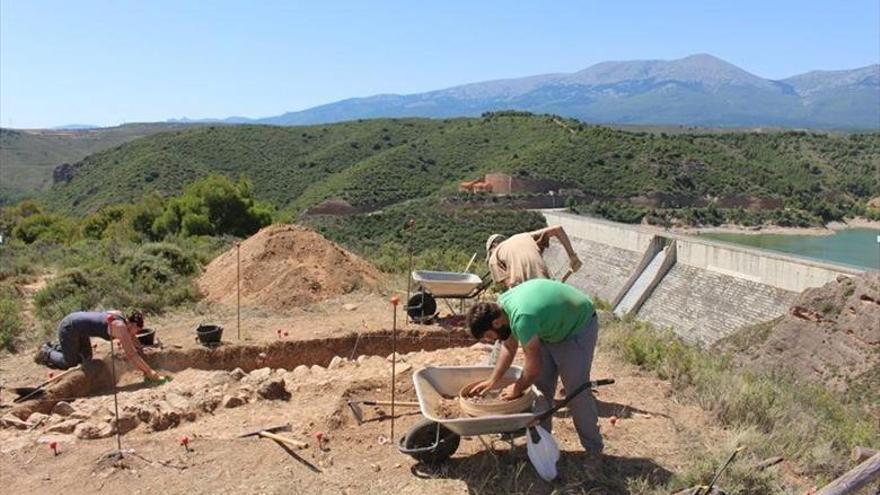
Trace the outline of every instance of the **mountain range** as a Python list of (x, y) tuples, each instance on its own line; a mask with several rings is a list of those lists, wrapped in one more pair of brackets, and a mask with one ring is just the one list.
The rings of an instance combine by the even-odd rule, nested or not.
[(657, 60), (603, 62), (577, 72), (550, 74), (474, 83), (422, 93), (405, 95), (387, 94), (348, 99), (267, 118), (230, 117), (225, 119), (175, 120), (170, 122), (211, 122), (292, 125), (318, 124), (381, 117), (420, 117), (443, 118), (479, 115), (487, 111), (514, 110), (556, 114), (592, 123), (647, 125), (690, 125), (727, 127), (762, 126), (859, 129), (880, 129), (880, 64), (849, 70), (813, 71), (780, 80), (765, 79), (711, 55), (699, 54), (672, 61)]

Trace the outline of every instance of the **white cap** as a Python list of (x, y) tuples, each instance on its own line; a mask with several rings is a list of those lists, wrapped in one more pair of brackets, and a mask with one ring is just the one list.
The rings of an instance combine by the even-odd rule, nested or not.
[(486, 257), (487, 262), (491, 254), (491, 250), (494, 244), (499, 243), (506, 239), (506, 236), (499, 234), (493, 234), (488, 237), (486, 244)]

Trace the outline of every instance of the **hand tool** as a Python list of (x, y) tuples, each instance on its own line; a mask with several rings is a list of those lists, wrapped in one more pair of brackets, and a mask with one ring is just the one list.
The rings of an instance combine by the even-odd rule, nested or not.
[(260, 429), (255, 431), (240, 435), (239, 438), (243, 438), (253, 436), (257, 436), (270, 439), (301, 449), (307, 448), (309, 444), (297, 440), (279, 435), (275, 432), (286, 431), (290, 431), (290, 424), (286, 424), (273, 427)]
[(81, 365), (77, 365), (56, 375), (35, 387), (18, 387), (10, 389), (16, 394), (20, 396), (12, 401), (16, 403), (26, 400), (40, 397), (44, 392), (44, 387), (59, 380), (61, 378), (72, 372), (80, 369)]
[[(391, 401), (362, 400), (358, 401), (349, 399), (347, 403), (353, 415), (356, 419), (359, 425), (363, 423), (363, 412), (360, 406), (362, 405), (373, 406), (388, 406), (393, 405)], [(415, 407), (419, 407), (419, 402), (395, 402), (394, 406)]]

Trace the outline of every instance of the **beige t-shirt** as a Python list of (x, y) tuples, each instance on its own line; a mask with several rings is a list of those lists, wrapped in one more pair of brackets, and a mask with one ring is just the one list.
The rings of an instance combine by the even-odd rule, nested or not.
[(493, 252), (489, 260), (489, 265), (493, 280), (497, 283), (506, 283), (509, 287), (513, 287), (525, 281), (537, 278), (550, 278), (549, 272), (541, 254), (542, 250), (534, 239), (531, 233), (523, 233), (512, 236), (498, 245)]

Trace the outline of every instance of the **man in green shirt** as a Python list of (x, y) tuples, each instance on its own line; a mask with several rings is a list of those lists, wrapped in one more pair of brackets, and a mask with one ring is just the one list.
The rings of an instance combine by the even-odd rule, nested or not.
[[(501, 295), (497, 303), (481, 302), (470, 308), (467, 319), (471, 333), (478, 340), (503, 340), (502, 350), (491, 377), (478, 385), (473, 391), (479, 395), (493, 388), (499, 382), (511, 365), (520, 345), (524, 349), (525, 365), (518, 380), (504, 389), (501, 394), (502, 399), (518, 397), (534, 383), (548, 401), (554, 397), (557, 381), (560, 376), (566, 390), (574, 390), (588, 381), (598, 333), (598, 322), (591, 298), (572, 286), (550, 279), (533, 279), (525, 282)], [(599, 430), (597, 409), (591, 394), (581, 393), (569, 403), (569, 409), (581, 442), (588, 452), (600, 454), (604, 446)], [(548, 431), (552, 431), (551, 417), (541, 424)]]

